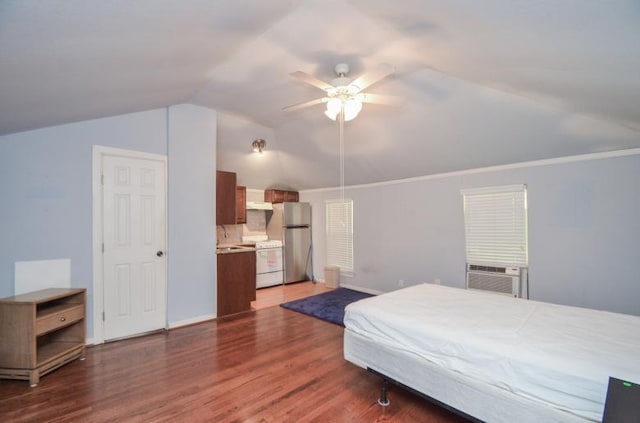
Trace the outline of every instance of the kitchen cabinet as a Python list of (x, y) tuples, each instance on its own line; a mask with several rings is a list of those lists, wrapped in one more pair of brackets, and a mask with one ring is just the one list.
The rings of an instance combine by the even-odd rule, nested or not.
[(236, 175), (234, 172), (218, 171), (216, 173), (216, 225), (228, 225), (236, 223)]
[(269, 189), (264, 191), (264, 201), (272, 203), (293, 202), (298, 202), (299, 195), (297, 191), (287, 191), (281, 190)]
[(264, 200), (265, 202), (274, 203), (280, 203), (284, 202), (285, 192), (280, 190), (269, 189), (264, 191)]
[(52, 288), (0, 299), (0, 374), (0, 378), (29, 380), (31, 386), (38, 385), (40, 377), (77, 358), (83, 358), (85, 349), (85, 324), (86, 294), (84, 289)]
[(298, 192), (296, 191), (285, 191), (285, 202), (298, 202), (299, 196)]
[(256, 295), (256, 251), (252, 249), (245, 251), (217, 254), (217, 316), (220, 317), (251, 310), (251, 301), (255, 301)]
[(246, 223), (246, 186), (236, 186), (236, 224), (242, 224)]

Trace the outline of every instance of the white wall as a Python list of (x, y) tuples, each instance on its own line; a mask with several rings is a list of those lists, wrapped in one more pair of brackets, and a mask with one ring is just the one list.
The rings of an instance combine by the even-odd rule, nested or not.
[[(214, 209), (215, 205), (215, 157), (215, 112), (194, 106), (176, 106), (171, 108), (174, 130), (168, 134), (167, 109), (160, 109), (0, 136), (0, 282), (0, 297), (13, 295), (14, 261), (71, 258), (71, 286), (88, 289), (88, 337), (92, 338), (93, 321), (92, 212), (92, 145), (99, 145), (168, 155), (169, 171), (168, 201), (169, 205), (168, 281), (169, 289), (168, 305), (170, 322), (209, 315), (215, 311), (215, 251)], [(196, 270), (185, 277), (178, 277), (176, 272), (191, 266)], [(211, 245), (213, 239), (213, 245), (205, 262), (203, 247)]]
[[(342, 282), (368, 290), (386, 292), (397, 289), (399, 280), (406, 280), (406, 285), (433, 281), (437, 278), (447, 285), (463, 287), (465, 271), (464, 222), (460, 189), (496, 185), (524, 184), (528, 186), (529, 216), (530, 295), (532, 299), (640, 315), (640, 286), (637, 265), (640, 261), (640, 152), (636, 151), (634, 155), (541, 165), (458, 173), (392, 183), (346, 188), (345, 197), (354, 199), (354, 256), (355, 274), (353, 278), (343, 278)], [(311, 201), (313, 209), (314, 266), (316, 278), (323, 279), (325, 250), (324, 235), (324, 199), (339, 198), (339, 190), (313, 190), (301, 192), (301, 201)]]

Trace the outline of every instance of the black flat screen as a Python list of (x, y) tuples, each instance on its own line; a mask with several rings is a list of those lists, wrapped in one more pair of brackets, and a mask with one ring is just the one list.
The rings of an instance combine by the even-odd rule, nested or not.
[(603, 417), (603, 423), (640, 423), (640, 385), (630, 382), (610, 377), (608, 387)]

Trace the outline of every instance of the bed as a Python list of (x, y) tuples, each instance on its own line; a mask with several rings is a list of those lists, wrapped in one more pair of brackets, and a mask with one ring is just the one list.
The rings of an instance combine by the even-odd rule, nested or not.
[(609, 376), (640, 382), (640, 317), (519, 299), (494, 294), (430, 284), (421, 284), (352, 303), (345, 309), (344, 357), (349, 361), (450, 407), (465, 415), (487, 422), (512, 422), (515, 416), (519, 422), (578, 422), (601, 421)]

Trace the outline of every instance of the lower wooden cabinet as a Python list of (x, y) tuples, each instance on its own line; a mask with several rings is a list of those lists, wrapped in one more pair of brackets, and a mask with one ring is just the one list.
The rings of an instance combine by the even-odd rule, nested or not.
[(247, 251), (217, 254), (217, 316), (220, 317), (251, 310), (251, 301), (254, 301), (256, 297), (256, 252), (252, 250)]
[(86, 296), (85, 289), (52, 288), (0, 299), (0, 378), (29, 380), (31, 386), (37, 385), (41, 376), (75, 359), (84, 357), (86, 332), (85, 328)]

